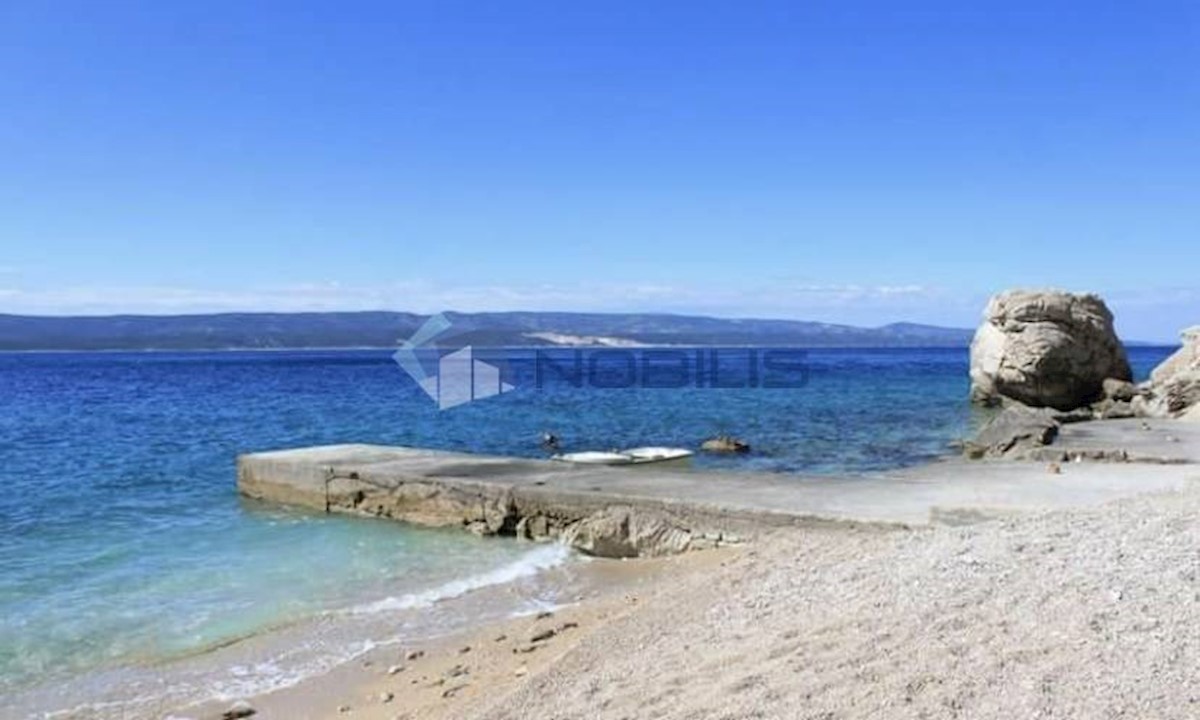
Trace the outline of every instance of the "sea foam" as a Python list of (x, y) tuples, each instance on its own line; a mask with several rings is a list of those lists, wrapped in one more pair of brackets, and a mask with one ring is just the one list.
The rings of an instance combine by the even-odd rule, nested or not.
[(393, 597), (355, 606), (345, 611), (354, 614), (367, 614), (429, 607), (437, 602), (457, 597), (487, 587), (509, 583), (522, 578), (531, 577), (545, 571), (562, 565), (571, 554), (570, 549), (561, 543), (541, 546), (532, 550), (516, 560), (486, 572), (450, 581), (425, 591)]

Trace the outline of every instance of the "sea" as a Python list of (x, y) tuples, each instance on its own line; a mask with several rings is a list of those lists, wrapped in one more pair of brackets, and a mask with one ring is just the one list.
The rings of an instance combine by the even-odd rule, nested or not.
[[(771, 349), (723, 348), (668, 352), (648, 359), (643, 350), (505, 350), (513, 381), (488, 392), (452, 391), (445, 379), (434, 393), (396, 363), (389, 350), (48, 353), (0, 353), (0, 718), (102, 716), (109, 709), (229, 699), (287, 686), (385, 643), (406, 641), (405, 633), (445, 631), (485, 616), (529, 613), (565, 602), (551, 578), (583, 560), (563, 548), (262, 504), (238, 497), (234, 462), (239, 453), (334, 443), (379, 443), (529, 457), (543, 457), (542, 434), (554, 434), (565, 451), (651, 445), (695, 447), (706, 438), (726, 433), (751, 443), (753, 452), (736, 456), (695, 456), (692, 472), (731, 469), (782, 473), (799, 484), (935, 461), (984, 418), (967, 404), (968, 358), (966, 349), (816, 349), (772, 355)], [(1169, 347), (1130, 347), (1130, 358), (1139, 379), (1175, 349)], [(255, 648), (238, 664), (205, 665), (203, 657), (240, 644)], [(509, 589), (485, 612), (465, 599), (496, 586)]]

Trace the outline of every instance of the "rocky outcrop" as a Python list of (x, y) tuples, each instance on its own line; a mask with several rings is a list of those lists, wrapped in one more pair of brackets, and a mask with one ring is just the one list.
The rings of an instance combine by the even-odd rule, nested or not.
[(627, 506), (612, 506), (580, 521), (568, 528), (562, 539), (570, 546), (587, 554), (608, 558), (651, 557), (675, 554), (688, 550), (693, 543), (693, 535), (689, 530), (679, 527), (665, 515), (641, 509), (636, 510)]
[(482, 536), (510, 536), (538, 542), (564, 542), (588, 554), (607, 557), (659, 556), (741, 542), (728, 532), (755, 526), (757, 522), (729, 515), (728, 511), (697, 503), (665, 508), (659, 500), (640, 501), (604, 492), (603, 482), (623, 473), (609, 468), (577, 468), (561, 463), (362, 445), (341, 445), (243, 455), (238, 458), (238, 489), (242, 495), (256, 499), (310, 507), (330, 512), (393, 519), (426, 526), (459, 527)]
[(974, 402), (989, 405), (1007, 404), (1013, 401), (1030, 406), (1070, 410), (1088, 405), (1104, 397), (1106, 380), (1128, 382), (1133, 378), (1124, 350), (1114, 331), (1112, 315), (1103, 301), (1095, 295), (1050, 291), (1013, 290), (1002, 293), (989, 300), (984, 319), (971, 344), (971, 397)]
[(1134, 404), (1140, 414), (1158, 417), (1176, 417), (1191, 420), (1200, 419), (1200, 325), (1184, 331), (1182, 335), (1183, 346), (1154, 370), (1149, 381), (1141, 387), (1142, 397), (1136, 399)]
[(963, 443), (965, 456), (975, 459), (990, 457), (1020, 458), (1028, 455), (1031, 451), (1050, 445), (1057, 438), (1060, 426), (1051, 409), (1036, 409), (1015, 405), (1006, 408), (984, 425), (974, 438)]

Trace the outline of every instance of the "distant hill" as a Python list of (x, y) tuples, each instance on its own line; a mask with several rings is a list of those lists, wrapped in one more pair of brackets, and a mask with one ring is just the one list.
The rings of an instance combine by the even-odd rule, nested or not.
[[(428, 317), (412, 313), (380, 312), (242, 313), (166, 316), (131, 315), (60, 317), (0, 315), (0, 350), (195, 350), (364, 347), (393, 347), (410, 336)], [(617, 314), (538, 312), (461, 313), (445, 313), (455, 330), (486, 338), (491, 344), (514, 345), (603, 344), (616, 345), (764, 345), (818, 347), (878, 347), (923, 346), (964, 347), (969, 344), (972, 330), (900, 323), (875, 328), (786, 320), (731, 319), (663, 314)]]

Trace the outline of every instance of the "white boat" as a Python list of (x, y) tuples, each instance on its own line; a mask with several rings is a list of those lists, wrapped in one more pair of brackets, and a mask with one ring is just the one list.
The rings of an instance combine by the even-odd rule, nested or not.
[(611, 465), (634, 465), (685, 460), (693, 455), (692, 451), (680, 448), (648, 446), (615, 451), (588, 451), (558, 454), (554, 455), (551, 459), (567, 462), (582, 464)]

